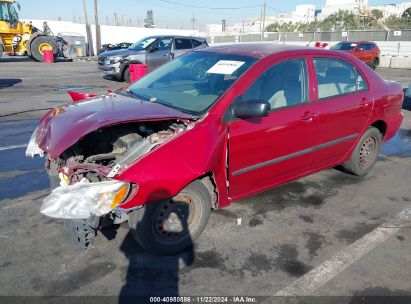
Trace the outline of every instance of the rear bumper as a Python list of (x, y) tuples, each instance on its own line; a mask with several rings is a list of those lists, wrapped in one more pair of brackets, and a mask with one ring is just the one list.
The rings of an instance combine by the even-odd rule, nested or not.
[(401, 126), (403, 119), (403, 115), (400, 111), (399, 114), (394, 117), (388, 122), (387, 127), (386, 134), (384, 138), (384, 142), (388, 141), (390, 139), (395, 136), (396, 132), (397, 133)]

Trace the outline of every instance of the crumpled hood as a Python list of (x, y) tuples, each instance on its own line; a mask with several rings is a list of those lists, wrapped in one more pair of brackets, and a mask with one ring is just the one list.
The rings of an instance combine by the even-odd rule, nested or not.
[(38, 128), (36, 141), (40, 148), (49, 154), (51, 158), (55, 158), (86, 135), (102, 127), (122, 123), (140, 121), (175, 119), (180, 118), (185, 120), (193, 117), (160, 104), (147, 102), (137, 99), (115, 94), (110, 94), (91, 99), (75, 104), (68, 104), (56, 107), (45, 114), (41, 119)]

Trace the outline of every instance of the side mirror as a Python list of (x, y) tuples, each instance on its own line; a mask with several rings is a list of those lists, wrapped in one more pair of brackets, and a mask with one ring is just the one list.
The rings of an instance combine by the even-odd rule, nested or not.
[(361, 48), (357, 48), (357, 51), (363, 51), (365, 49)]
[(242, 118), (253, 117), (259, 117), (268, 116), (271, 110), (271, 107), (269, 103), (265, 101), (259, 100), (247, 100), (249, 101), (244, 101), (237, 103), (233, 106), (233, 115), (236, 117)]
[(148, 50), (149, 54), (150, 53), (157, 51), (159, 49), (156, 47), (150, 47)]

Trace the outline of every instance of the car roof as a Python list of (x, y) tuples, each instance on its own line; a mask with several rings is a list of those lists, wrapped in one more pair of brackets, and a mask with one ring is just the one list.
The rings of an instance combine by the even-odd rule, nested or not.
[(352, 43), (359, 44), (364, 43), (375, 44), (374, 42), (370, 41), (342, 41), (339, 43)]
[(154, 38), (156, 39), (166, 37), (180, 38), (197, 39), (205, 40), (205, 38), (199, 37), (189, 36), (175, 35), (169, 34), (171, 35), (158, 35), (148, 36), (143, 39)]
[(335, 54), (336, 51), (332, 51), (320, 48), (315, 48), (303, 46), (290, 45), (286, 45), (270, 43), (239, 43), (235, 44), (230, 44), (210, 47), (202, 49), (196, 50), (198, 52), (211, 52), (225, 54), (230, 54), (246, 56), (257, 58), (263, 58), (273, 54), (286, 53), (314, 54)]

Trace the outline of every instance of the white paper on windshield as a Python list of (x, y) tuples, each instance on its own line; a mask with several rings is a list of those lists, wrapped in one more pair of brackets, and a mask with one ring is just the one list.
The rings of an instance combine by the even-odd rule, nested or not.
[(205, 73), (217, 74), (221, 74), (230, 75), (235, 72), (238, 68), (242, 66), (245, 62), (238, 61), (224, 60), (220, 60)]

